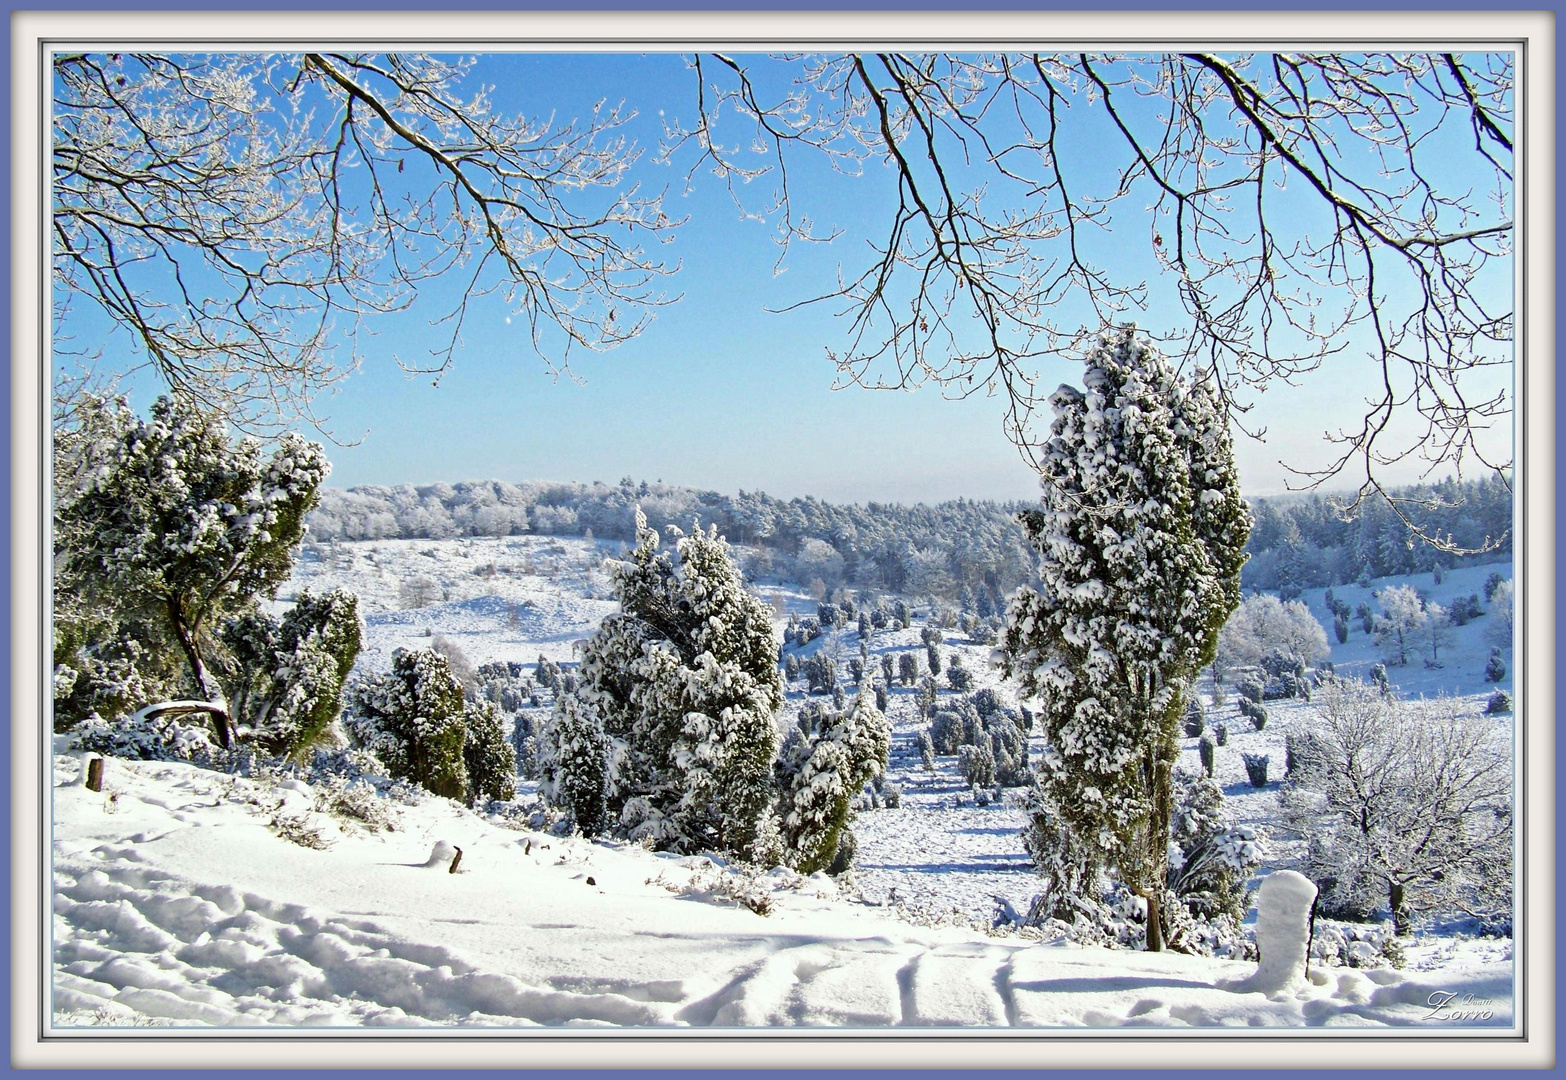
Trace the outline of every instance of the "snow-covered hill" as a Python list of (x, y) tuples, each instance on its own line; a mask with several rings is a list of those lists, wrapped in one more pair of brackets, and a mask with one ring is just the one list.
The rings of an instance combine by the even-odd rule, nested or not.
[[(285, 1025), (323, 1033), (346, 1026), (473, 1025), (519, 1027), (814, 1025), (837, 1027), (1418, 1026), (1434, 992), (1457, 992), (1495, 1003), (1488, 1025), (1510, 1025), (1510, 957), (1469, 948), (1432, 972), (1316, 968), (1307, 991), (1278, 1001), (1230, 988), (1255, 968), (1249, 963), (1045, 943), (953, 925), (921, 925), (841, 895), (831, 880), (779, 871), (747, 882), (709, 861), (507, 827), (428, 795), (396, 807), (393, 829), (370, 833), (353, 818), (319, 812), (327, 792), (297, 779), (239, 779), (181, 764), (111, 762), (102, 794), (83, 788), (77, 759), (56, 758), (54, 920), (56, 971), (53, 1006), (56, 1028), (150, 1023), (189, 1026)], [(462, 848), (457, 874), (429, 857), (439, 841)], [(303, 846), (279, 835), (284, 830), (322, 846)]]

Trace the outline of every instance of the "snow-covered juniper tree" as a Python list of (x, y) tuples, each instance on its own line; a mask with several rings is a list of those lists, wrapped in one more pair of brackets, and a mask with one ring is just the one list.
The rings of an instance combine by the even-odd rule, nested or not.
[(1223, 411), (1206, 383), (1184, 381), (1130, 326), (1105, 333), (1086, 359), (1083, 391), (1064, 385), (1052, 396), (1052, 436), (1040, 451), (1043, 507), (1022, 514), (1023, 525), (1040, 553), (1040, 588), (1021, 590), (1011, 601), (998, 663), (1041, 703), (1047, 747), (1041, 759), (1030, 846), (1043, 873), (1047, 906), (1063, 911), (1108, 868), (1151, 905), (1148, 948), (1162, 948), (1163, 928), (1158, 912), (1166, 878), (1181, 717), (1193, 678), (1213, 656), (1219, 631), (1239, 601), (1239, 576), (1251, 520), (1242, 499)]
[[(546, 793), (572, 808), (604, 792), (601, 826), (678, 851), (714, 850), (758, 861), (775, 860), (775, 832), (772, 766), (779, 745), (774, 719), (785, 697), (776, 660), (779, 648), (768, 605), (749, 593), (724, 541), (714, 529), (676, 535), (675, 556), (659, 550), (659, 539), (637, 510), (637, 545), (612, 570), (621, 610), (607, 617), (584, 647), (578, 686), (562, 698), (546, 734)], [(583, 832), (595, 832), (590, 814), (576, 814)]]
[(839, 862), (839, 849), (852, 814), (852, 799), (865, 785), (886, 770), (890, 746), (890, 727), (883, 713), (878, 710), (866, 688), (862, 687), (851, 706), (807, 734), (791, 739), (778, 766), (781, 783), (781, 831), (789, 863), (802, 874), (825, 870)]
[[(144, 421), (123, 401), (96, 401), (78, 413), (76, 426), (56, 433), (55, 554), (57, 593), (117, 613), (116, 618), (153, 624), (176, 644), (187, 666), (190, 689), (205, 700), (227, 706), (207, 657), (211, 639), (225, 616), (246, 611), (259, 597), (271, 597), (291, 572), (294, 550), (305, 533), (305, 520), (330, 469), (321, 446), (292, 433), (281, 436), (270, 455), (254, 437), (231, 442), (222, 418), (182, 396), (158, 398)], [(220, 742), (228, 747), (231, 728), (223, 715), (215, 715)]]
[(293, 754), (305, 750), (322, 737), (341, 711), (343, 685), (362, 647), (362, 627), (355, 595), (341, 589), (317, 596), (303, 590), (292, 607), (279, 621), (258, 609), (227, 621), (219, 635), (228, 652), (226, 678), (230, 691), (230, 718), (238, 735), (275, 754)]
[(468, 720), (462, 688), (451, 673), (446, 658), (430, 649), (395, 651), (390, 674), (375, 674), (358, 681), (350, 691), (350, 707), (344, 721), (352, 740), (375, 755), (392, 775), (419, 784), (437, 795), (463, 801), (470, 790), (464, 753)]

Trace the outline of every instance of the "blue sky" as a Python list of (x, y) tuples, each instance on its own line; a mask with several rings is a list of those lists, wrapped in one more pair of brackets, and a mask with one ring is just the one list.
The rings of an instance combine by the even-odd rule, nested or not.
[[(681, 264), (665, 288), (679, 297), (639, 339), (603, 354), (574, 353), (572, 379), (552, 378), (530, 347), (526, 325), (497, 296), (478, 299), (468, 314), (462, 347), (437, 387), (428, 376), (408, 376), (396, 362), (423, 364), (442, 333), (428, 322), (446, 309), (439, 284), (409, 313), (371, 323), (357, 341), (363, 367), (320, 405), (341, 445), (331, 449), (334, 485), (499, 479), (616, 480), (625, 475), (720, 490), (759, 489), (784, 497), (812, 494), (832, 500), (934, 501), (956, 497), (1014, 499), (1036, 498), (1037, 479), (1002, 431), (1003, 404), (997, 399), (948, 400), (930, 384), (912, 393), (830, 388), (836, 372), (825, 349), (841, 345), (846, 329), (827, 304), (779, 315), (768, 311), (801, 299), (834, 278), (838, 264), (859, 265), (866, 237), (879, 228), (878, 198), (891, 191), (887, 175), (873, 164), (861, 178), (838, 178), (810, 159), (799, 158), (795, 182), (813, 216), (845, 231), (832, 245), (794, 246), (784, 274), (773, 274), (777, 253), (767, 225), (742, 220), (721, 184), (700, 176), (694, 193), (682, 195), (682, 171), (650, 162), (663, 118), (689, 118), (694, 109), (694, 79), (680, 56), (485, 56), (474, 74), (493, 89), (498, 108), (565, 117), (585, 114), (599, 99), (628, 102), (640, 112), (630, 131), (648, 151), (636, 175), (647, 187), (668, 187), (666, 208), (691, 220), (657, 253)], [(1285, 486), (1278, 458), (1307, 462), (1323, 454), (1322, 432), (1335, 424), (1364, 365), (1345, 358), (1295, 388), (1279, 386), (1258, 400), (1253, 419), (1270, 430), (1267, 444), (1237, 439), (1243, 484), (1253, 494), (1275, 493)], [(1103, 241), (1147, 260), (1147, 219), (1131, 211)], [(1071, 364), (1044, 369), (1044, 387), (1077, 378)], [(1086, 145), (1077, 156), (1086, 174), (1109, 167)], [(1164, 311), (1143, 320), (1155, 326)]]

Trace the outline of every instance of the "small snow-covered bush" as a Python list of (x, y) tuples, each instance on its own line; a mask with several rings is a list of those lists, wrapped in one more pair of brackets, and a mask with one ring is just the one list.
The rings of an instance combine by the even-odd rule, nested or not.
[(1247, 698), (1241, 698), (1238, 703), (1240, 713), (1250, 719), (1255, 729), (1259, 731), (1264, 730), (1269, 718), (1267, 711), (1263, 706)]
[(994, 754), (987, 740), (977, 745), (962, 745), (959, 754), (959, 770), (970, 787), (986, 788), (994, 785), (996, 778), (996, 762)]
[(1212, 777), (1215, 772), (1215, 744), (1212, 738), (1208, 736), (1203, 736), (1198, 745), (1199, 756), (1203, 769), (1207, 776)]
[(356, 744), (374, 754), (385, 766), (390, 774), (421, 785), (436, 795), (462, 800), (468, 793), (468, 775), (463, 753), (466, 736), (466, 707), (462, 689), (451, 673), (446, 658), (432, 650), (397, 650), (393, 655), (393, 671), (386, 675), (369, 675), (355, 684), (350, 693), (350, 706), (344, 724)]
[(1261, 703), (1265, 692), (1265, 681), (1256, 675), (1248, 675), (1237, 684), (1236, 690), (1242, 702), (1241, 708), (1243, 709), (1243, 702), (1248, 701), (1254, 703)]
[(1258, 754), (1242, 753), (1242, 759), (1250, 784), (1256, 788), (1264, 788), (1268, 782), (1268, 774), (1269, 756), (1265, 754)]
[(959, 692), (965, 692), (971, 688), (973, 681), (973, 675), (963, 666), (960, 654), (953, 653), (947, 671), (947, 680), (952, 690)]
[(1199, 697), (1193, 693), (1187, 703), (1183, 714), (1183, 727), (1186, 735), (1193, 738), (1201, 736), (1205, 729), (1205, 711)]
[(1500, 647), (1493, 647), (1490, 652), (1484, 672), (1485, 681), (1498, 682), (1505, 678), (1507, 670)]
[(1218, 723), (1214, 729), (1214, 740), (1217, 746), (1226, 746), (1228, 741), (1229, 731), (1226, 723)]
[(935, 772), (935, 752), (933, 740), (929, 729), (921, 729), (918, 734), (917, 741), (922, 767), (928, 772)]
[(1485, 710), (1486, 714), (1498, 714), (1511, 712), (1513, 708), (1513, 702), (1510, 694), (1503, 690), (1496, 690), (1487, 701)]

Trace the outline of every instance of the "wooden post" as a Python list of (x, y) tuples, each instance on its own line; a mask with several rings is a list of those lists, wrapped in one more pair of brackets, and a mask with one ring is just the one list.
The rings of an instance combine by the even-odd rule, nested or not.
[(89, 761), (86, 778), (86, 786), (90, 791), (101, 792), (103, 779), (104, 761), (103, 757), (96, 757)]
[(448, 872), (451, 874), (457, 873), (462, 857), (462, 849), (454, 844), (455, 853)]

